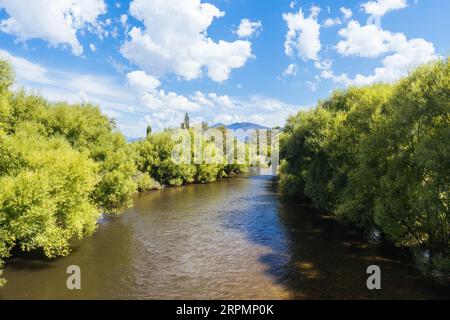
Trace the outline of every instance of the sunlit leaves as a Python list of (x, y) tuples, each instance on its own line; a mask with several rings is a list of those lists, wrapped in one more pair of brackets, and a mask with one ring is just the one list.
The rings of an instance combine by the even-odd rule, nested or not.
[(320, 102), (317, 109), (299, 113), (288, 120), (282, 140), (281, 154), (284, 159), (281, 169), (280, 185), (285, 191), (301, 193), (312, 199), (314, 204), (358, 225), (368, 228), (378, 227), (389, 238), (399, 245), (419, 246), (432, 252), (431, 262), (436, 266), (450, 266), (450, 213), (449, 209), (450, 171), (450, 59), (424, 65), (393, 86), (380, 84), (334, 92), (328, 100)]

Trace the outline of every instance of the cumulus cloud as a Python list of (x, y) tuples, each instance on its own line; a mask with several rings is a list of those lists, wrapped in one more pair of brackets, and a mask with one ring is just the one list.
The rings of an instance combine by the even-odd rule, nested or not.
[(41, 39), (48, 42), (52, 46), (56, 47), (61, 45), (70, 47), (74, 55), (82, 55), (83, 48), (77, 37), (77, 32), (87, 27), (97, 29), (97, 18), (106, 12), (106, 6), (103, 0), (61, 0), (57, 1), (49, 0), (0, 0), (0, 8), (4, 8), (9, 16), (8, 18), (0, 21), (0, 31), (16, 36), (21, 41), (26, 41), (32, 39)]
[(318, 54), (322, 48), (320, 40), (320, 30), (321, 26), (317, 20), (321, 8), (314, 6), (310, 10), (310, 15), (306, 18), (301, 8), (299, 9), (298, 13), (287, 13), (283, 14), (283, 18), (287, 24), (288, 28), (288, 31), (285, 38), (285, 42), (284, 46), (286, 55), (292, 57), (295, 53), (304, 60), (318, 60)]
[(248, 19), (242, 19), (240, 24), (236, 32), (239, 38), (248, 38), (252, 37), (252, 35), (258, 32), (262, 29), (262, 25), (261, 21), (252, 21)]
[(316, 68), (320, 70), (328, 70), (330, 69), (332, 65), (332, 61), (328, 59), (326, 59), (322, 61), (317, 61), (314, 63), (315, 67)]
[(127, 74), (127, 78), (131, 89), (135, 91), (141, 103), (152, 110), (167, 111), (173, 110), (174, 111), (195, 111), (200, 109), (200, 105), (192, 101), (186, 97), (173, 92), (166, 92), (163, 90), (158, 90), (161, 84), (159, 80), (152, 76), (142, 71), (134, 71)]
[(321, 74), (322, 78), (330, 79), (337, 83), (348, 85), (364, 85), (379, 82), (393, 82), (406, 75), (413, 68), (421, 64), (437, 58), (433, 44), (423, 39), (412, 39), (408, 40), (404, 34), (400, 33), (394, 33), (382, 29), (374, 25), (361, 26), (355, 21), (351, 21), (346, 28), (339, 31), (339, 35), (343, 38), (336, 46), (336, 50), (344, 56), (356, 56), (370, 58), (374, 58), (383, 55), (382, 66), (375, 69), (372, 75), (366, 75), (358, 74), (352, 79), (346, 74), (336, 75), (329, 69), (325, 69)]
[(132, 71), (134, 72), (130, 72), (125, 76), (127, 76), (128, 82), (131, 86), (133, 88), (139, 92), (154, 92), (161, 84), (159, 80), (152, 76), (145, 73), (146, 72), (140, 71)]
[(318, 91), (319, 85), (321, 81), (320, 77), (316, 76), (314, 81), (306, 81), (306, 83), (305, 83), (308, 89), (312, 92)]
[(229, 115), (230, 122), (241, 121), (249, 121), (268, 126), (282, 125), (287, 117), (303, 107), (266, 97), (258, 96), (239, 98), (212, 92), (206, 93), (197, 91), (190, 95), (184, 95), (174, 92), (163, 90), (160, 81), (155, 77), (143, 71), (133, 71), (126, 74), (127, 86), (118, 79), (111, 77), (88, 74), (81, 74), (52, 69), (35, 63), (23, 58), (12, 55), (8, 52), (0, 49), (0, 59), (5, 59), (11, 62), (16, 71), (17, 81), (16, 87), (23, 86), (30, 90), (38, 92), (51, 101), (67, 101), (71, 103), (93, 103), (99, 105), (103, 113), (115, 119), (118, 126), (127, 136), (134, 137), (144, 136), (146, 126), (150, 124), (155, 130), (159, 130), (170, 127), (178, 127), (187, 111), (196, 122), (205, 121), (214, 124), (214, 119), (223, 115)]
[(0, 49), (0, 58), (9, 62), (14, 68), (17, 80), (25, 82), (36, 82), (47, 83), (49, 82), (47, 76), (48, 72), (46, 68), (38, 64), (31, 63), (31, 62), (23, 58), (14, 56), (8, 52), (4, 50)]
[(361, 5), (362, 9), (368, 14), (378, 16), (382, 16), (391, 11), (405, 8), (408, 4), (407, 5), (407, 0), (373, 0), (375, 1), (370, 1), (366, 2)]
[(301, 109), (305, 109), (309, 107), (290, 104), (276, 99), (258, 96), (254, 96), (244, 100), (242, 99), (230, 98), (234, 106), (233, 108), (222, 109), (217, 107), (211, 117), (213, 119), (212, 123), (219, 123), (230, 124), (236, 122), (252, 122), (269, 127), (282, 126), (287, 118), (289, 116), (297, 112)]
[(382, 62), (382, 67), (376, 68), (372, 75), (366, 76), (358, 74), (352, 82), (357, 85), (363, 85), (378, 82), (393, 82), (406, 75), (414, 68), (421, 64), (437, 58), (433, 44), (422, 39), (412, 39), (397, 44), (394, 49), (395, 53), (384, 58)]
[(173, 73), (186, 80), (192, 80), (200, 77), (205, 69), (209, 78), (215, 81), (220, 82), (227, 80), (232, 70), (244, 66), (248, 59), (252, 57), (251, 42), (240, 40), (232, 42), (221, 40), (216, 42), (207, 36), (207, 30), (215, 18), (223, 17), (225, 13), (210, 3), (203, 3), (199, 0), (154, 0), (150, 1), (134, 0), (130, 5), (130, 14), (135, 18), (143, 23), (144, 27), (133, 27), (128, 34), (129, 37), (121, 48), (121, 53), (129, 60), (148, 73), (160, 76), (167, 73)]
[(331, 18), (327, 18), (324, 23), (323, 26), (326, 27), (331, 27), (337, 25), (341, 25), (342, 23), (341, 19), (338, 17), (337, 17), (333, 19)]
[(289, 76), (293, 76), (297, 75), (298, 69), (297, 65), (295, 64), (291, 64), (284, 70), (283, 75), (285, 77)]
[(352, 17), (353, 13), (351, 9), (350, 8), (342, 7), (341, 6), (340, 10), (343, 15), (344, 19), (348, 20), (349, 19)]
[[(23, 86), (28, 90), (40, 94), (51, 102), (65, 101), (71, 103), (91, 103), (100, 105), (102, 112), (109, 116), (117, 119), (120, 124), (124, 123), (125, 119), (133, 115), (134, 110), (131, 106), (133, 105), (134, 97), (121, 83), (112, 78), (108, 77), (89, 74), (81, 74), (48, 68), (30, 61), (24, 58), (15, 56), (4, 50), (0, 50), (0, 59), (4, 59), (10, 62), (15, 70), (17, 80), (14, 88), (19, 88)], [(132, 132), (132, 128), (127, 132)]]
[(400, 33), (392, 33), (388, 31), (385, 31), (373, 24), (362, 26), (357, 21), (353, 20), (348, 23), (347, 27), (340, 30), (338, 34), (343, 40), (339, 41), (336, 47), (337, 51), (344, 56), (376, 57), (391, 50), (396, 43), (401, 43), (406, 41), (406, 37)]

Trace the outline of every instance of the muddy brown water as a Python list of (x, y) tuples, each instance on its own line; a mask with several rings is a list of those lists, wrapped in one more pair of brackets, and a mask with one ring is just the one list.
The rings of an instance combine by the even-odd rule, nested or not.
[[(34, 256), (17, 257), (8, 260), (4, 273), (9, 283), (0, 292), (0, 299), (305, 299), (419, 299), (450, 298), (449, 291), (422, 277), (406, 252), (372, 242), (356, 230), (342, 225), (331, 218), (320, 214), (296, 198), (278, 194), (271, 177), (252, 173), (206, 185), (192, 185), (181, 188), (172, 188), (136, 196), (133, 207), (119, 216), (103, 218), (96, 233), (91, 237), (75, 243), (70, 256), (50, 261)], [(366, 288), (367, 267), (375, 264), (382, 268), (382, 290), (370, 291)], [(81, 290), (69, 291), (66, 286), (66, 268), (72, 264), (81, 267)]]

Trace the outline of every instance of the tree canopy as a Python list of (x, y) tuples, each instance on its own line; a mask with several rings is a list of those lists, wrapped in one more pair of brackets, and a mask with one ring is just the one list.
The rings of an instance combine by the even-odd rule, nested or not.
[(15, 247), (25, 251), (40, 249), (49, 257), (65, 255), (70, 251), (69, 242), (74, 236), (80, 238), (94, 232), (100, 213), (118, 213), (131, 204), (131, 195), (136, 189), (134, 178), (136, 170), (133, 150), (111, 120), (102, 114), (97, 106), (89, 105), (70, 105), (65, 103), (51, 104), (38, 95), (29, 94), (23, 90), (11, 91), (11, 85), (15, 82), (12, 70), (7, 63), (0, 61), (0, 265)]
[(319, 102), (315, 109), (299, 113), (288, 120), (281, 142), (281, 156), (284, 160), (280, 170), (280, 187), (287, 192), (301, 194), (311, 199), (317, 207), (333, 212), (340, 218), (368, 229), (375, 228), (381, 230), (385, 236), (400, 246), (416, 248), (429, 253), (431, 265), (443, 272), (450, 272), (450, 214), (449, 210), (450, 172), (450, 58), (421, 66), (407, 77), (392, 85), (379, 84), (362, 87), (354, 87), (334, 92), (329, 99)]

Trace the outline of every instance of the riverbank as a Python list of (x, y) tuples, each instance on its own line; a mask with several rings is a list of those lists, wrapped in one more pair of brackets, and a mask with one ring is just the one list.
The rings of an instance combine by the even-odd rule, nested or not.
[(385, 237), (399, 246), (411, 249), (424, 262), (426, 273), (450, 284), (450, 208), (449, 204), (450, 182), (449, 168), (450, 155), (448, 146), (450, 142), (450, 111), (448, 104), (450, 73), (450, 57), (420, 66), (406, 77), (392, 84), (378, 84), (354, 87), (334, 91), (327, 100), (319, 101), (315, 109), (301, 111), (288, 119), (280, 145), (280, 155), (283, 161), (280, 171), (280, 184), (284, 192), (304, 195), (311, 199), (315, 206), (353, 225), (370, 230), (379, 230)]

